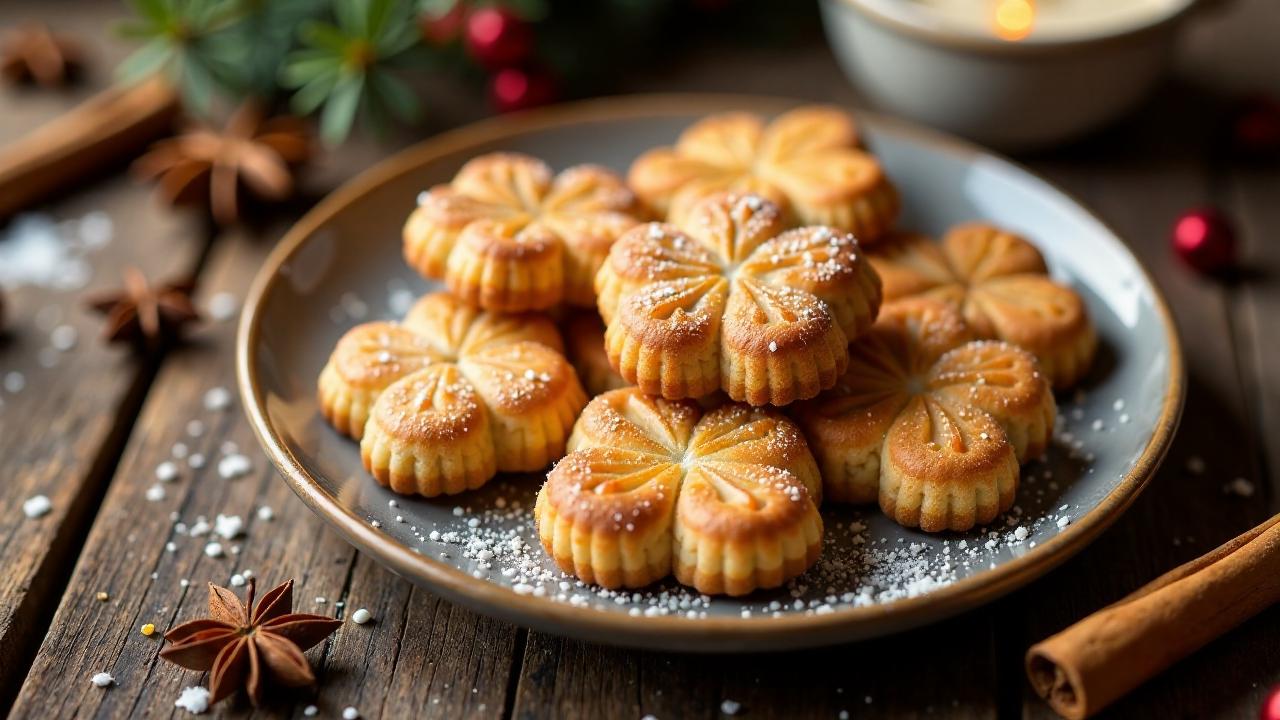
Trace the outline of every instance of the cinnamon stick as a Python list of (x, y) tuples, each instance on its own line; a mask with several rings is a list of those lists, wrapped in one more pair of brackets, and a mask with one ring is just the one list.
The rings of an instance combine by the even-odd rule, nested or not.
[(153, 140), (170, 132), (179, 107), (175, 93), (164, 80), (156, 78), (131, 87), (114, 87), (100, 93), (0, 150), (0, 220), (53, 195), (79, 187), (87, 177), (99, 174), (132, 158)]
[(1080, 720), (1090, 716), (1177, 661), (1280, 600), (1280, 514), (1205, 555), (1168, 572), (1118, 602), (1095, 613), (1063, 631), (1031, 647), (1026, 656), (1027, 673), (1036, 691), (1055, 711), (1069, 720)]

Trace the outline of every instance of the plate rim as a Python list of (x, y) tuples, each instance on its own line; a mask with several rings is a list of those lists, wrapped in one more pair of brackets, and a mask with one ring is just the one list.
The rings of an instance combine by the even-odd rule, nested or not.
[(369, 525), (321, 487), (289, 449), (269, 419), (252, 352), (258, 347), (263, 302), (274, 285), (284, 277), (279, 269), (332, 217), (373, 190), (443, 155), (520, 134), (574, 123), (711, 113), (735, 109), (765, 114), (815, 101), (752, 94), (672, 93), (600, 97), (485, 119), (437, 134), (395, 153), (356, 175), (324, 198), (290, 227), (265, 260), (248, 291), (237, 330), (235, 358), (238, 390), (249, 422), (269, 459), (302, 501), (353, 545), (394, 572), (477, 611), (558, 634), (635, 647), (712, 651), (740, 649), (775, 650), (821, 645), (886, 634), (935, 621), (991, 601), (1042, 576), (1082, 550), (1122, 514), (1151, 480), (1171, 445), (1181, 416), (1186, 390), (1185, 368), (1177, 328), (1160, 286), (1118, 233), (1076, 197), (1021, 165), (985, 148), (913, 123), (857, 109), (854, 115), (952, 155), (990, 157), (1020, 172), (1071, 203), (1115, 238), (1150, 288), (1169, 349), (1169, 377), (1153, 432), (1132, 468), (1106, 496), (1063, 531), (1017, 558), (920, 596), (822, 614), (798, 614), (779, 617), (641, 617), (583, 609), (547, 598), (520, 594), (413, 551)]

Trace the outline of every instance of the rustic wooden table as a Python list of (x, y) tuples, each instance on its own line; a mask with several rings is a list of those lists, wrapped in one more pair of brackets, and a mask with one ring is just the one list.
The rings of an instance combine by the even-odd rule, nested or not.
[[(1024, 162), (1081, 197), (1119, 230), (1159, 280), (1178, 318), (1190, 371), (1190, 393), (1176, 446), (1144, 496), (1092, 547), (1042, 580), (988, 607), (944, 623), (873, 642), (789, 654), (703, 657), (624, 650), (565, 640), (475, 615), (395, 577), (348, 546), (297, 501), (266, 460), (237, 408), (207, 411), (201, 398), (211, 387), (233, 388), (233, 320), (209, 321), (183, 348), (146, 360), (96, 342), (97, 320), (83, 311), (74, 293), (27, 287), (8, 293), (9, 328), (0, 341), (0, 376), (9, 377), (0, 408), (0, 708), (19, 718), (171, 716), (180, 689), (206, 679), (158, 661), (160, 639), (139, 634), (143, 622), (167, 629), (204, 609), (203, 583), (251, 568), (264, 583), (294, 577), (301, 610), (344, 614), (360, 606), (373, 612), (375, 624), (342, 631), (309, 654), (321, 678), (318, 693), (264, 709), (260, 714), (299, 716), (310, 701), (328, 718), (353, 705), (366, 717), (716, 717), (724, 700), (737, 702), (748, 717), (1051, 717), (1026, 683), (1021, 660), (1027, 646), (1280, 510), (1280, 246), (1280, 170), (1234, 163), (1213, 140), (1226, 99), (1254, 89), (1280, 93), (1280, 9), (1273, 0), (1242, 0), (1199, 22), (1179, 48), (1177, 75), (1140, 112), (1101, 135)], [(43, 210), (60, 219), (105, 211), (116, 225), (114, 241), (91, 255), (91, 289), (116, 287), (121, 266), (138, 264), (153, 279), (194, 273), (202, 306), (222, 292), (239, 297), (282, 228), (320, 194), (394, 148), (352, 144), (324, 159), (310, 176), (308, 198), (264, 228), (216, 232), (188, 215), (157, 206), (147, 189), (120, 175), (94, 181)], [(1280, 609), (1271, 609), (1141, 688), (1107, 713), (1114, 717), (1253, 717), (1267, 690), (1280, 682)], [(705, 49), (628, 80), (625, 90), (728, 90), (856, 103), (820, 38), (788, 50)], [(0, 27), (36, 15), (87, 40), (96, 60), (83, 87), (66, 93), (1, 91), (0, 142), (9, 142), (108, 83), (110, 66), (128, 50), (103, 30), (120, 10), (112, 3), (3, 3)], [(1166, 249), (1167, 230), (1178, 211), (1203, 203), (1219, 204), (1238, 220), (1248, 272), (1237, 282), (1222, 285), (1190, 274)], [(252, 458), (253, 473), (234, 481), (220, 479), (212, 463), (183, 471), (158, 503), (142, 499), (178, 442), (214, 460), (233, 442)], [(173, 513), (187, 523), (224, 512), (250, 518), (237, 555), (205, 556), (202, 541), (174, 534)], [(444, 85), (431, 105), (435, 129), (478, 117), (483, 111), (469, 94)], [(79, 341), (69, 352), (50, 351), (51, 329), (73, 326)], [(29, 520), (19, 506), (39, 492), (52, 498), (52, 513)], [(1223, 493), (1222, 485), (1239, 476), (1256, 484), (1252, 498)], [(88, 682), (99, 670), (113, 673), (118, 684), (105, 692)], [(227, 716), (259, 715), (241, 700), (216, 709)], [(1203, 475), (1185, 469), (1193, 456), (1204, 459)], [(263, 505), (275, 510), (270, 522), (255, 514)]]

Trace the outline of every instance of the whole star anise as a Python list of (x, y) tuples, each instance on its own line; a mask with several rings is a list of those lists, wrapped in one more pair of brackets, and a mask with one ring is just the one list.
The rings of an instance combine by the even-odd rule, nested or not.
[(307, 687), (315, 684), (315, 677), (303, 652), (319, 643), (341, 626), (342, 621), (324, 616), (291, 612), (293, 580), (289, 580), (270, 591), (254, 606), (254, 580), (250, 579), (243, 605), (231, 590), (209, 583), (209, 617), (184, 623), (164, 634), (169, 645), (159, 653), (163, 659), (189, 669), (210, 672), (211, 703), (231, 695), (238, 687), (244, 687), (254, 707), (261, 704), (264, 681), (270, 680), (287, 687)]
[(194, 125), (175, 137), (159, 141), (133, 164), (133, 171), (142, 179), (158, 179), (158, 192), (165, 201), (175, 205), (207, 205), (215, 221), (222, 225), (232, 224), (241, 217), (241, 187), (262, 201), (279, 202), (288, 198), (294, 190), (294, 170), (310, 157), (311, 143), (307, 124), (301, 119), (288, 115), (265, 119), (258, 105), (250, 102), (240, 107), (221, 130), (205, 125)]
[(53, 34), (46, 26), (32, 22), (9, 33), (0, 52), (0, 74), (11, 82), (18, 83), (34, 82), (46, 87), (55, 87), (67, 84), (71, 80), (82, 65), (82, 53), (79, 45), (65, 36)]
[(128, 266), (123, 272), (124, 289), (96, 294), (85, 299), (91, 309), (106, 315), (103, 337), (108, 342), (131, 342), (149, 349), (155, 349), (168, 340), (175, 338), (186, 324), (199, 320), (199, 315), (191, 300), (192, 283), (188, 282), (170, 283), (153, 288), (140, 269)]

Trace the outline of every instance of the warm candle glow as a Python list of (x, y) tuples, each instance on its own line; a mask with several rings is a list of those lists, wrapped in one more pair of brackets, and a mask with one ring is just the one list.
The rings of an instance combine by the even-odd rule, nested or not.
[(1034, 0), (996, 0), (994, 15), (994, 21), (996, 34), (1003, 39), (1014, 41), (1023, 39), (1030, 34), (1035, 14)]

